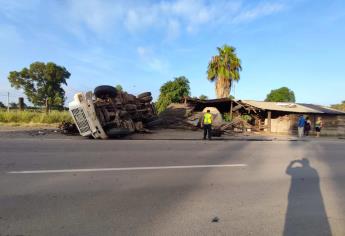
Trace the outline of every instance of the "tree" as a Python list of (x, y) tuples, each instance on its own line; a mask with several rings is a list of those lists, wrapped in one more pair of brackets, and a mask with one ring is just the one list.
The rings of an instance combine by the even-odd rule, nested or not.
[(342, 103), (338, 104), (331, 105), (332, 108), (339, 110), (345, 111), (345, 101), (342, 101)]
[(119, 84), (114, 87), (119, 91), (123, 91), (123, 87)]
[(186, 96), (190, 96), (190, 90), (189, 81), (186, 77), (182, 76), (178, 77), (176, 77), (173, 81), (169, 81), (162, 85), (160, 89), (160, 93), (156, 106), (158, 113), (159, 113), (165, 110), (169, 104), (179, 102)]
[(271, 91), (267, 96), (265, 100), (267, 102), (295, 102), (295, 95), (293, 91), (286, 87), (282, 87), (280, 88), (275, 90), (271, 90)]
[(24, 68), (20, 71), (11, 71), (9, 74), (8, 79), (11, 84), (11, 86), (17, 89), (23, 89), (25, 94), (30, 102), (38, 106), (45, 106), (47, 113), (52, 105), (57, 106), (63, 106), (65, 99), (65, 92), (61, 85), (67, 85), (66, 80), (72, 75), (63, 67), (59, 66), (52, 62), (49, 62), (46, 64), (42, 62), (36, 62), (31, 64), (29, 68)]
[(0, 108), (6, 108), (6, 107), (0, 100)]
[(217, 98), (225, 98), (229, 97), (232, 83), (232, 81), (239, 81), (240, 77), (240, 71), (242, 70), (241, 63), (240, 59), (237, 57), (235, 48), (231, 46), (225, 45), (221, 48), (217, 47), (218, 55), (212, 57), (212, 58), (208, 65), (207, 75), (209, 80), (216, 83), (215, 87)]
[(199, 96), (199, 99), (202, 100), (207, 100), (208, 98), (208, 96), (202, 94), (202, 95)]
[(18, 107), (18, 106), (15, 102), (11, 102), (10, 104), (9, 102), (9, 107), (12, 109), (17, 109)]

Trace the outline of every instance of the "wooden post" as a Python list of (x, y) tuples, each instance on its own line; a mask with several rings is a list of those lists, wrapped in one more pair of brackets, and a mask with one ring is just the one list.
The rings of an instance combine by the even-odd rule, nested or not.
[(9, 101), (9, 95), (10, 95), (8, 91), (7, 96), (7, 112), (11, 111), (10, 110)]
[(230, 120), (232, 120), (233, 114), (232, 115), (233, 111), (233, 101), (231, 101), (230, 112)]
[(48, 98), (46, 98), (45, 103), (45, 107), (46, 105), (45, 109), (47, 109), (45, 111), (47, 115), (49, 111), (48, 102)]
[(267, 128), (268, 132), (271, 132), (271, 111), (268, 111), (268, 115), (267, 113), (268, 117), (267, 116), (268, 124), (268, 130)]

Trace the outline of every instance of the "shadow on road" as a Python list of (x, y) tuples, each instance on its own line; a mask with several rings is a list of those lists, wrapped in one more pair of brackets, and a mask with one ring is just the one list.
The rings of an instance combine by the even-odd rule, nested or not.
[(291, 161), (286, 170), (286, 174), (291, 175), (291, 183), (288, 198), (288, 204), (285, 221), (284, 231), (283, 235), (286, 236), (309, 235), (324, 235), (322, 236), (331, 235), (331, 229), (327, 217), (320, 188), (318, 171), (310, 166), (309, 160), (304, 158), (305, 159)]

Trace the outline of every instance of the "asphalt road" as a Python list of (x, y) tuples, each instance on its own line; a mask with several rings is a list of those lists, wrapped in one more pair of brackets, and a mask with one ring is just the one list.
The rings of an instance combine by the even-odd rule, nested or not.
[(35, 138), (11, 139), (1, 138), (0, 143), (0, 235), (51, 235), (243, 235), (345, 235), (345, 141), (339, 140), (277, 141), (213, 141), (123, 140), (102, 141), (81, 139), (53, 139)]

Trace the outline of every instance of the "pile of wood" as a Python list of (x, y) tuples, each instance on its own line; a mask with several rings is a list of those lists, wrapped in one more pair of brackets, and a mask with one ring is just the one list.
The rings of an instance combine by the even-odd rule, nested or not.
[[(181, 129), (189, 129), (196, 130), (201, 128), (201, 121), (203, 116), (203, 112), (193, 112), (193, 106), (186, 104), (173, 103), (169, 105), (167, 109), (159, 115), (161, 120), (160, 127), (166, 128)], [(254, 130), (257, 129), (239, 116), (234, 118), (231, 122), (227, 122), (223, 120), (213, 125), (213, 129), (218, 132), (223, 133), (229, 134)]]
[(240, 117), (238, 116), (239, 117), (235, 117), (232, 121), (228, 122), (225, 122), (218, 128), (225, 133), (229, 133), (230, 134), (234, 132), (243, 132), (255, 130), (255, 127), (250, 124), (246, 121)]

